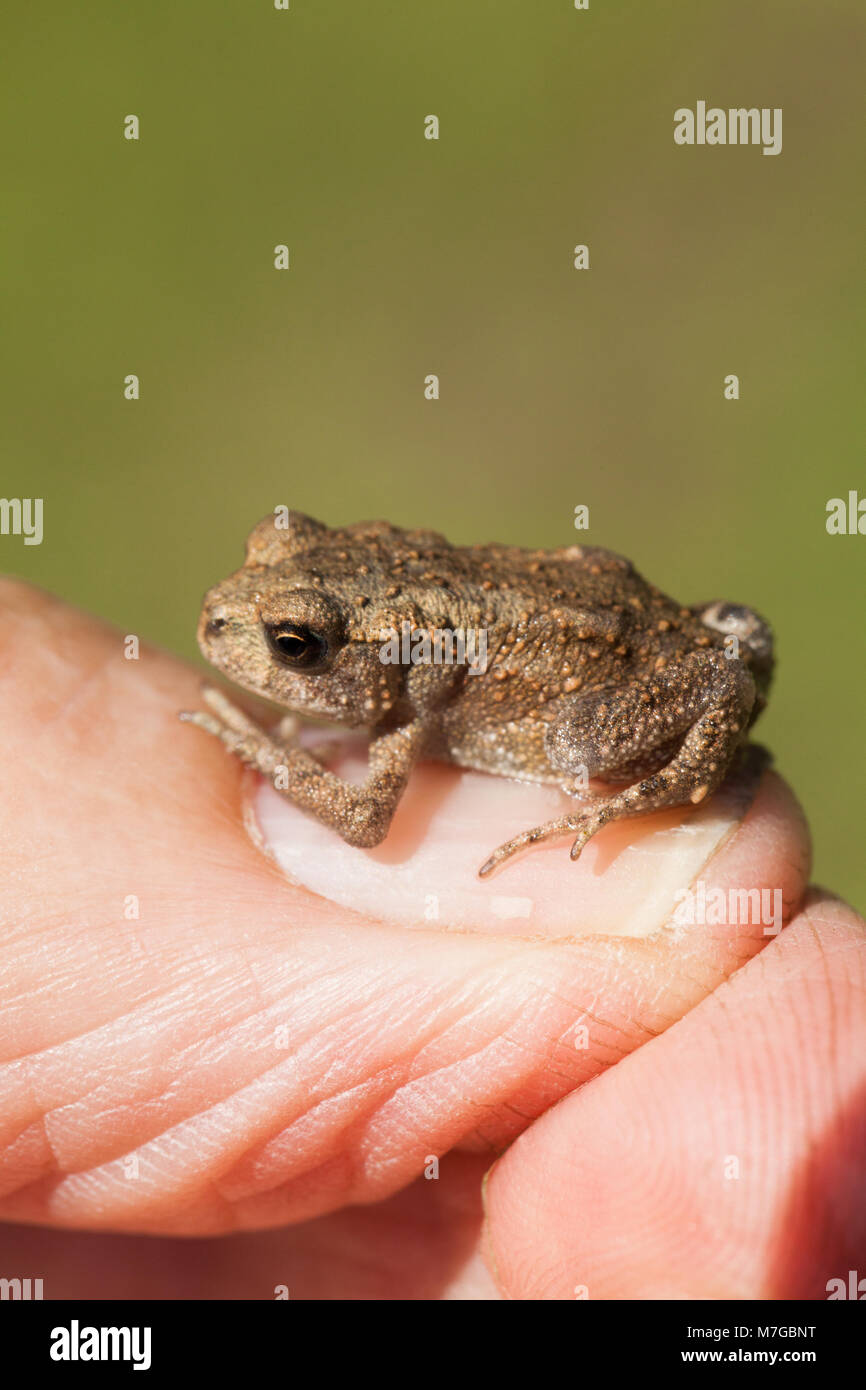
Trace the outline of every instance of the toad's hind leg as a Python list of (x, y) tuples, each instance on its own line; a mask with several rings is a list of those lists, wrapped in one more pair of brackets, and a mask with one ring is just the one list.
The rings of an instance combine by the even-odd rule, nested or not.
[(741, 662), (714, 651), (693, 653), (644, 682), (577, 703), (575, 710), (563, 712), (563, 720), (551, 728), (548, 746), (551, 764), (573, 774), (580, 765), (601, 777), (669, 745), (673, 735), (683, 734), (676, 752), (658, 771), (588, 807), (522, 833), (496, 850), (478, 872), (484, 877), (521, 849), (561, 834), (575, 833), (570, 858), (577, 859), (588, 840), (609, 822), (657, 810), (702, 801), (719, 786), (746, 732), (755, 698), (755, 682)]

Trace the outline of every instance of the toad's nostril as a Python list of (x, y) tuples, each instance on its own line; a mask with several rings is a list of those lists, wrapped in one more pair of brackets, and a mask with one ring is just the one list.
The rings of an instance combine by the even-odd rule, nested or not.
[(206, 631), (207, 635), (212, 636), (216, 635), (223, 631), (227, 624), (227, 619), (220, 617), (214, 617), (209, 620), (206, 626)]

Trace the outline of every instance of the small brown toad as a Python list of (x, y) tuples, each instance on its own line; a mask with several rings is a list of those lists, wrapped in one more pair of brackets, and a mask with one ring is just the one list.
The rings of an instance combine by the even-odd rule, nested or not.
[[(279, 509), (252, 530), (243, 567), (206, 594), (197, 635), (207, 659), (241, 686), (290, 710), (370, 730), (369, 774), (363, 785), (351, 785), (326, 769), (311, 751), (261, 728), (218, 691), (205, 690), (208, 711), (182, 716), (219, 737), (241, 760), (268, 776), (285, 796), (358, 847), (382, 842), (416, 760), (423, 756), (502, 776), (554, 784), (590, 802), (497, 848), (479, 871), (484, 876), (519, 849), (556, 835), (573, 835), (572, 859), (607, 822), (658, 809), (699, 803), (716, 790), (764, 704), (773, 666), (772, 632), (748, 607), (720, 601), (683, 608), (642, 579), (627, 560), (604, 549), (578, 545), (547, 551), (498, 545), (452, 546), (438, 533), (371, 522), (332, 529), (304, 515)], [(587, 792), (590, 777), (612, 785), (607, 795)]]

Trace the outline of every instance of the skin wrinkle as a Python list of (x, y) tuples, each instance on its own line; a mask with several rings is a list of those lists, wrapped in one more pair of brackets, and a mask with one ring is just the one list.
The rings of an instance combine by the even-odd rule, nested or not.
[(425, 1040), (423, 1045), (416, 1052), (412, 1066), (420, 1069), (412, 1072), (407, 1078), (409, 1082), (428, 1079), (456, 1065), (465, 1066), (500, 1041), (507, 1041), (518, 1049), (521, 1045), (503, 1033), (491, 1037), (490, 1033), (479, 1030), (481, 1039), (477, 1047), (472, 1047), (465, 1053), (461, 1052), (458, 1058), (434, 1067), (432, 1072), (423, 1066), (424, 1055), (435, 1045), (438, 1049), (447, 1044), (452, 1033), (464, 1034), (475, 1018), (484, 1018), (496, 1004), (495, 1000), (486, 999), (478, 1003), (469, 1013), (448, 1021), (439, 1032)]
[[(279, 1121), (275, 1121), (276, 1127), (271, 1133), (261, 1135), (239, 1162), (246, 1164), (251, 1154), (255, 1153), (256, 1148), (288, 1134), (296, 1123), (305, 1122), (315, 1117), (318, 1111), (360, 1090), (370, 1090), (370, 1083), (366, 1080), (356, 1086), (349, 1087), (342, 1091), (323, 1096), (311, 1106), (299, 1111), (288, 1120), (283, 1116)], [(173, 1129), (188, 1124), (190, 1119), (202, 1119), (210, 1115), (215, 1115), (221, 1102), (217, 1102), (192, 1116), (185, 1116)], [(274, 1066), (255, 1078), (256, 1085), (268, 1076), (270, 1072), (278, 1070), (283, 1063)], [(239, 1161), (233, 1160), (221, 1178), (225, 1182)], [(245, 1090), (249, 1089), (249, 1085), (232, 1093), (230, 1098), (234, 1101), (243, 1095)], [(374, 1074), (373, 1081), (391, 1069), (390, 1065), (381, 1068), (379, 1073)], [(289, 1060), (295, 1061), (297, 1057), (293, 1055)], [(377, 1093), (376, 1104), (381, 1100)], [(164, 1137), (160, 1135), (156, 1139)]]
[[(482, 1118), (495, 1118), (503, 1111), (509, 1111), (524, 1118), (530, 1118), (527, 1114), (521, 1111), (512, 1103), (501, 1097), (488, 1101), (468, 1097), (464, 1099), (467, 1106), (487, 1113)], [(489, 1139), (478, 1131), (480, 1137), (487, 1143), (498, 1150), (502, 1146)], [(458, 1142), (465, 1142), (475, 1131), (469, 1129)], [(585, 1082), (573, 1083), (573, 1088)], [(510, 1139), (506, 1143), (511, 1143)]]
[[(367, 1178), (372, 1178), (377, 1190), (365, 1200), (373, 1200), (384, 1191), (390, 1194), (404, 1185), (398, 1178), (399, 1187), (395, 1188), (393, 1178), (387, 1175), (402, 1170), (408, 1152), (418, 1152), (419, 1158), (430, 1152), (431, 1142), (416, 1119), (414, 1111), (410, 1107), (400, 1118), (400, 1140), (399, 1149), (395, 1150), (393, 1142), (389, 1153), (382, 1155), (369, 1142), (371, 1116), (366, 1116), (357, 1147), (359, 1158), (358, 1167)], [(443, 1157), (454, 1147), (449, 1144), (439, 1156)], [(399, 1086), (392, 1094), (388, 1103), (399, 1095)], [(348, 1190), (355, 1196), (355, 1200), (360, 1200), (354, 1186)], [(373, 1119), (378, 1120), (379, 1116), (374, 1114)]]
[[(593, 1045), (591, 1049), (584, 1049), (587, 1055), (593, 1054), (597, 1059), (597, 1065), (592, 1073), (609, 1065), (615, 1065), (617, 1061), (628, 1054), (628, 1049), (618, 1050), (611, 1044), (604, 1043), (589, 1035)], [(572, 1043), (567, 1042), (568, 1035), (573, 1031), (573, 1027), (567, 1027), (557, 1040), (557, 1049), (564, 1052), (573, 1051), (577, 1057), (579, 1052)], [(582, 1085), (587, 1078), (583, 1075), (573, 1079), (572, 1085)]]
[[(473, 1098), (465, 1099), (467, 1107), (483, 1112), (474, 1123), (479, 1124), (483, 1121), (497, 1120), (503, 1112), (524, 1113), (501, 1097), (486, 1101)], [(471, 1127), (456, 1140), (456, 1145), (465, 1145), (475, 1134), (495, 1152), (500, 1152), (512, 1142), (514, 1138), (510, 1135), (505, 1139), (491, 1138), (480, 1130)], [(586, 1083), (584, 1079), (571, 1085), (573, 1090)]]
[[(90, 1096), (99, 1090), (99, 1086), (78, 1094), (72, 1101), (65, 1101), (61, 1106), (49, 1108), (46, 1112), (43, 1106), (37, 1103), (34, 1093), (34, 1114), (40, 1116), (46, 1127), (46, 1134), (49, 1138), (48, 1122), (53, 1115), (59, 1115), (66, 1108)], [(191, 1050), (198, 1050), (205, 1044), (197, 1042), (182, 1050), (180, 1054), (172, 1054), (172, 1061), (175, 1067), (175, 1072), (172, 1080), (176, 1080)], [(235, 1032), (242, 1026), (258, 1015), (253, 1011), (235, 1021), (224, 1030), (226, 1037), (231, 1032)], [(206, 1114), (225, 1097), (220, 1096), (216, 1101), (210, 1103), (201, 1110), (184, 1116), (184, 1120), (193, 1119)], [(103, 1023), (97, 1029), (81, 1035), (82, 1038), (95, 1034), (114, 1024), (114, 1020), (109, 1024)], [(63, 1044), (54, 1044), (36, 1054), (32, 1054), (33, 1057), (44, 1055), (65, 1044), (65, 1039)], [(164, 1088), (158, 1096), (152, 1098), (147, 1104), (158, 1105), (166, 1093)], [(258, 1080), (267, 1075), (272, 1068), (266, 1068), (264, 1072), (257, 1074), (255, 1079)], [(292, 1058), (284, 1057), (274, 1066), (279, 1067)], [(135, 1013), (131, 1012), (120, 1017), (133, 1019)], [(129, 1103), (129, 1108), (136, 1109), (138, 1104), (134, 1101)], [(117, 1157), (117, 1153), (109, 1155), (105, 1161), (112, 1161), (112, 1157)], [(209, 1036), (207, 1040), (208, 1047), (213, 1043), (213, 1037)], [(159, 1137), (159, 1130), (147, 1140)], [(26, 1057), (21, 1060), (28, 1062), (32, 1058)], [(140, 1023), (134, 1031), (140, 1031)], [(129, 1150), (123, 1149), (120, 1156)], [(58, 1160), (58, 1168), (62, 1168)], [(236, 1094), (230, 1091), (229, 1095)]]
[[(151, 1213), (160, 1214), (173, 1196), (172, 1190), (150, 1193), (138, 1189), (137, 1194), (139, 1198), (134, 1215), (139, 1224)], [(213, 1185), (212, 1180), (208, 1177), (205, 1181), (206, 1188), (216, 1200), (217, 1205), (222, 1212), (225, 1224), (229, 1231), (239, 1229), (237, 1223), (239, 1214), (233, 1204), (227, 1202)], [(62, 1180), (50, 1187), (47, 1196), (47, 1205), (62, 1226), (66, 1224), (63, 1217), (63, 1207), (65, 1203), (57, 1203), (53, 1200), (58, 1197), (65, 1197), (69, 1184)], [(113, 1225), (112, 1207), (97, 1209), (102, 1210), (107, 1221)], [(129, 1223), (127, 1228), (133, 1230), (137, 1228), (135, 1223)], [(101, 1224), (97, 1223), (93, 1229), (102, 1229)], [(89, 1176), (87, 1171), (76, 1178)], [(124, 1212), (124, 1219), (130, 1216), (130, 1212)], [(216, 1229), (215, 1224), (211, 1220), (211, 1228)], [(96, 1183), (96, 1173), (93, 1177)]]
[[(549, 989), (548, 994), (559, 1001), (568, 1009), (573, 1011), (580, 1007), (580, 1017), (575, 1020), (576, 1025), (582, 1023), (584, 1019), (588, 1019), (600, 1028), (606, 1029), (612, 1033), (621, 1033), (628, 1037), (627, 1030), (622, 1026), (592, 1013), (587, 1005), (580, 1003), (575, 999), (563, 996), (553, 989)], [(634, 1024), (638, 1031), (652, 1032), (637, 1020), (633, 1020)], [(597, 989), (593, 997), (593, 1003), (597, 1002), (599, 995)], [(607, 938), (597, 939), (607, 942)], [(581, 963), (579, 957), (577, 962)]]
[[(622, 1035), (628, 1043), (632, 1041), (632, 1036), (629, 1030), (632, 1026), (639, 1031), (645, 1033), (648, 1038), (655, 1036), (656, 1032), (637, 1018), (629, 1021), (629, 1028), (612, 1022), (592, 1013), (584, 1008), (581, 1012), (581, 1017), (577, 1023), (582, 1023), (584, 1018), (588, 1018), (594, 1025), (611, 1033)], [(605, 1047), (611, 1051), (616, 1051), (612, 1043), (604, 1043)], [(626, 1048), (619, 1055), (623, 1056), (627, 1054), (630, 1048)]]
[[(95, 1040), (104, 1029), (112, 1027), (128, 1018), (132, 1020), (143, 1005), (158, 1004), (162, 998), (167, 1008), (171, 1006), (171, 1002), (164, 998), (163, 988), (155, 985), (151, 990), (135, 1002), (131, 1009), (118, 1016), (101, 1020), (92, 1027), (53, 1040), (44, 1046), (35, 1050), (31, 1048), (25, 1053), (5, 1058), (3, 1062), (27, 1061), (41, 1057), (61, 1048), (91, 1038)], [(52, 985), (49, 981), (44, 985), (28, 991), (28, 997), (37, 997), (43, 992), (51, 993)], [(56, 981), (52, 987), (56, 990)]]
[[(49, 1140), (43, 1133), (41, 1120), (36, 1119), (19, 1132), (10, 1146), (10, 1152), (23, 1140), (34, 1131), (38, 1150), (38, 1160), (42, 1165), (42, 1171), (39, 1176), (44, 1177), (53, 1172), (52, 1163), (53, 1156)], [(15, 1193), (24, 1187), (27, 1173), (31, 1172), (35, 1165), (33, 1160), (29, 1159), (27, 1165), (22, 1166), (20, 1176), (10, 1163), (10, 1173), (4, 1171), (7, 1166), (5, 1160), (0, 1168), (0, 1189), (4, 1198)], [(47, 1161), (44, 1156), (47, 1152)]]
[[(401, 1090), (405, 1090), (417, 1081), (429, 1081), (438, 1076), (443, 1078), (449, 1071), (464, 1071), (467, 1065), (477, 1058), (481, 1057), (504, 1042), (514, 1049), (515, 1054), (525, 1053), (533, 1057), (532, 1051), (524, 1044), (504, 1033), (501, 1037), (487, 1038), (482, 1045), (472, 1052), (463, 1055), (454, 1061), (443, 1064), (432, 1071), (423, 1073), (415, 1077), (407, 1077), (400, 1088), (389, 1097), (387, 1103), (393, 1102)], [(484, 1101), (464, 1096), (463, 1100), (464, 1104), (475, 1106), (493, 1107), (500, 1104), (500, 1100)], [(543, 1054), (538, 1054), (544, 1063), (547, 1057)], [(385, 1110), (384, 1104), (380, 1109)]]
[[(330, 1079), (332, 1071), (339, 1070), (341, 1056), (338, 1054), (322, 1074), (319, 1082), (319, 1086), (326, 1086)], [(332, 1024), (331, 1028), (342, 1029), (345, 1020), (341, 1017)], [(405, 1045), (405, 1052), (411, 1051), (418, 1045), (414, 1039)], [(426, 1036), (425, 1044), (438, 1037), (435, 1031)], [(321, 1040), (321, 1032), (316, 1040), (317, 1047)], [(363, 1004), (358, 1009), (359, 1014), (363, 1012)], [(308, 1039), (306, 1046), (312, 1045)]]
[(272, 1143), (275, 1139), (284, 1140), (296, 1125), (305, 1125), (315, 1119), (320, 1110), (330, 1107), (359, 1093), (370, 1093), (373, 1098), (370, 1108), (354, 1117), (342, 1126), (341, 1133), (356, 1129), (361, 1133), (371, 1114), (378, 1113), (394, 1099), (407, 1084), (406, 1069), (409, 1064), (408, 1059), (401, 1058), (378, 1067), (366, 1078), (354, 1085), (321, 1097), (311, 1108), (296, 1116), (290, 1125), (281, 1127), (279, 1131), (269, 1137), (264, 1143)]
[[(560, 1051), (565, 1057), (583, 1051), (589, 1053), (591, 1049), (576, 1049), (570, 1038), (577, 1028), (584, 1026), (584, 1020), (593, 1017), (584, 1011), (576, 1017), (574, 1021), (565, 1026), (561, 1032), (551, 1043), (551, 1056), (555, 1056)], [(591, 1039), (594, 1045), (593, 1050), (601, 1063), (601, 1054), (609, 1054), (618, 1059), (628, 1054), (628, 1050), (618, 1050), (612, 1043), (604, 1042), (590, 1034)], [(551, 1074), (560, 1075), (551, 1065), (549, 1069)], [(558, 994), (553, 993), (553, 997), (560, 999)], [(641, 1045), (635, 1039), (634, 1046)], [(579, 1080), (576, 1084), (582, 1084)]]
[[(485, 1121), (499, 1122), (501, 1115), (509, 1109), (501, 1098), (489, 1101), (472, 1098), (461, 1095), (460, 1100), (461, 1106), (468, 1112), (474, 1111), (481, 1112), (479, 1116), (467, 1123), (467, 1127), (448, 1142), (442, 1154), (475, 1152), (469, 1145), (479, 1143), (492, 1154), (500, 1154), (512, 1140), (488, 1135), (480, 1126)], [(382, 1167), (383, 1172), (393, 1168), (400, 1158), (396, 1157), (383, 1162)], [(433, 1147), (432, 1141), (427, 1143), (427, 1149)], [(419, 1149), (424, 1144), (419, 1142)]]
[[(553, 1054), (560, 1053), (564, 1056), (572, 1056), (576, 1059), (583, 1055), (587, 1060), (594, 1059), (602, 1070), (608, 1065), (614, 1065), (616, 1062), (605, 1062), (605, 1057), (612, 1056), (616, 1061), (628, 1054), (629, 1049), (620, 1051), (613, 1044), (595, 1037), (590, 1030), (589, 1036), (592, 1047), (585, 1049), (576, 1049), (571, 1037), (577, 1027), (583, 1026), (584, 1019), (591, 1016), (584, 1013), (565, 1026), (556, 1039), (553, 1048)], [(574, 1084), (583, 1084), (585, 1077), (579, 1076)], [(634, 1047), (642, 1045), (634, 1039)], [(614, 1030), (624, 1032), (624, 1029)]]
[[(193, 1175), (186, 1166), (177, 1167), (177, 1156), (183, 1157), (182, 1149), (192, 1147), (194, 1140), (188, 1140), (180, 1133), (180, 1142), (175, 1145), (180, 1154), (150, 1144), (127, 1152), (108, 1163), (73, 1174), (53, 1185), (50, 1199), (58, 1212), (67, 1205), (70, 1193), (89, 1194), (91, 1203), (95, 1196), (103, 1195), (98, 1207), (114, 1222), (116, 1212), (122, 1224), (128, 1226), (130, 1221), (139, 1222), (151, 1212), (170, 1207), (174, 1198), (190, 1186)], [(100, 1171), (108, 1167), (116, 1168), (120, 1159), (132, 1153), (138, 1154), (145, 1177), (135, 1185), (135, 1202), (132, 1206), (104, 1200), (117, 1186), (117, 1174)], [(210, 1187), (213, 1175), (199, 1168), (195, 1173), (196, 1182)], [(160, 1141), (176, 1141), (180, 1125), (160, 1136)], [(201, 1146), (201, 1135), (196, 1142)], [(167, 1167), (166, 1159), (172, 1160)]]
[[(390, 1095), (383, 1100), (382, 1095), (378, 1097), (379, 1111), (396, 1098), (411, 1080), (416, 1079), (428, 1081), (435, 1076), (447, 1073), (448, 1070), (463, 1069), (476, 1056), (480, 1056), (492, 1046), (489, 1040), (475, 1052), (466, 1054), (453, 1063), (437, 1068), (432, 1072), (423, 1073), (419, 1078), (404, 1077), (403, 1082), (395, 1081), (395, 1085)], [(506, 1038), (516, 1050), (527, 1051), (526, 1046), (513, 1039)], [(326, 1103), (334, 1098), (329, 1097), (322, 1103)], [(541, 1060), (545, 1061), (545, 1055), (541, 1054)], [(436, 1041), (441, 1041), (437, 1036)]]
[[(118, 1024), (130, 1023), (130, 1036), (140, 1033), (142, 1025), (139, 1019), (142, 1003), (149, 1004), (162, 1002), (164, 1006), (159, 1012), (165, 1014), (175, 1011), (182, 998), (173, 993), (172, 997), (166, 997), (155, 991), (147, 999), (136, 1003), (133, 1008), (110, 1020), (103, 1020), (94, 1027), (52, 1042), (41, 1048), (33, 1049), (19, 1057), (5, 1059), (9, 1063), (20, 1061), (26, 1064), (48, 1058), (50, 1054), (86, 1040), (98, 1042), (100, 1034), (116, 1029)], [(99, 1089), (99, 1082), (92, 1089), (77, 1094), (74, 1100), (81, 1100)], [(105, 1042), (117, 1046), (117, 1038), (105, 1038)], [(226, 1027), (226, 1033), (237, 1026), (237, 1020)], [(239, 1022), (244, 1022), (253, 1017), (252, 1013), (243, 1017)], [(189, 987), (183, 986), (185, 993)], [(199, 1043), (194, 1046), (203, 1046)]]
[[(358, 1147), (360, 1166), (365, 1176), (373, 1180), (376, 1191), (365, 1200), (374, 1200), (384, 1192), (390, 1195), (405, 1184), (397, 1177), (398, 1187), (394, 1186), (394, 1177), (389, 1175), (402, 1172), (408, 1152), (417, 1152), (420, 1158), (427, 1155), (433, 1146), (415, 1117), (415, 1112), (410, 1108), (401, 1116), (399, 1149), (395, 1150), (392, 1143), (390, 1154), (381, 1155), (369, 1143), (370, 1126), (369, 1119), (363, 1130)], [(454, 1145), (448, 1144), (437, 1156), (443, 1158), (452, 1151)], [(349, 1191), (354, 1194), (356, 1200), (361, 1200), (353, 1188)]]
[[(549, 1056), (557, 1044), (562, 1044), (562, 1036), (555, 1043), (536, 1054), (543, 1063), (549, 1060)], [(281, 1064), (290, 1059), (284, 1058), (274, 1069), (269, 1068), (263, 1073), (259, 1073), (257, 1079), (260, 1079), (264, 1076), (266, 1076), (268, 1071), (278, 1069)], [(204, 1108), (204, 1110), (195, 1112), (191, 1118), (206, 1114), (214, 1107), (209, 1106)], [(512, 1038), (505, 1039), (510, 1042), (515, 1048), (519, 1048), (522, 1045)], [(461, 1059), (461, 1064), (464, 1064), (470, 1060), (476, 1054), (468, 1054), (467, 1056)], [(326, 1103), (335, 1097), (324, 1097), (322, 1103)], [(327, 1084), (327, 1073), (326, 1076), (322, 1078), (321, 1083), (323, 1085)], [(428, 1079), (432, 1075), (437, 1074), (435, 1073), (425, 1074), (423, 1079)], [(609, 1024), (604, 1024), (605, 1027), (611, 1028), (614, 1026)], [(397, 1092), (396, 1090), (389, 1099), (393, 1099)], [(314, 1109), (311, 1113), (315, 1113), (317, 1106)], [(483, 1048), (478, 1051), (482, 1052), (486, 1049)], [(567, 1078), (572, 1082), (574, 1078)], [(499, 1102), (493, 1102), (493, 1106)], [(237, 1025), (233, 1025), (235, 1028)]]
[(223, 1213), (226, 1228), (228, 1232), (240, 1233), (244, 1228), (241, 1224), (241, 1216), (239, 1207), (221, 1194), (219, 1187), (219, 1179), (209, 1177), (207, 1181), (207, 1189), (217, 1206)]
[[(144, 1111), (158, 1109), (177, 1096), (178, 1092), (188, 1080), (188, 1063), (206, 1047), (211, 1050), (215, 1039), (212, 1035), (207, 1040), (193, 1043), (160, 1059), (160, 1069), (169, 1072), (169, 1076), (157, 1094), (143, 1100), (137, 1096), (125, 1102), (120, 1101), (109, 1108), (107, 1115), (123, 1114), (125, 1110), (132, 1112), (139, 1118)], [(250, 1014), (236, 1021), (216, 1036), (226, 1040), (226, 1047), (207, 1059), (204, 1069), (209, 1070), (231, 1056), (230, 1035), (238, 1031), (256, 1015)], [(45, 1112), (46, 1121), (54, 1116), (60, 1119), (64, 1111), (73, 1109), (83, 1101), (96, 1097), (100, 1091), (108, 1090), (108, 1083), (104, 1082), (80, 1093), (75, 1098)], [(185, 1112), (184, 1119), (195, 1118), (206, 1113), (215, 1104), (236, 1092), (231, 1090), (218, 1096), (200, 1111)], [(147, 1076), (147, 1068), (141, 1068), (137, 1074), (144, 1084)], [(156, 1130), (148, 1138), (157, 1138), (163, 1130)], [(267, 1070), (256, 1075), (256, 1081), (267, 1075)], [(104, 1125), (106, 1114), (104, 1110), (100, 1115)], [(99, 1162), (111, 1160), (112, 1155), (110, 1150), (107, 1159)]]
[[(552, 1065), (548, 1065), (545, 1069), (545, 1075), (562, 1080), (572, 1087), (572, 1088), (583, 1083), (584, 1078), (579, 1075), (575, 1076), (561, 1071)], [(562, 1046), (567, 1048), (567, 1043)]]
[(519, 1110), (516, 1106), (504, 1101), (501, 1103), (503, 1108), (519, 1116), (517, 1117), (528, 1122), (533, 1118), (531, 1115), (526, 1112)]
[[(335, 1136), (344, 1141), (339, 1154), (312, 1162), (312, 1166), (286, 1177), (281, 1175), (269, 1182), (256, 1181), (254, 1193), (243, 1193), (242, 1202), (254, 1201), (265, 1195), (291, 1194), (291, 1188), (300, 1181), (308, 1182), (322, 1169), (338, 1162), (352, 1174), (347, 1191), (353, 1192), (365, 1167), (363, 1136), (367, 1121), (381, 1103), (382, 1090), (365, 1082), (337, 1096), (323, 1098), (312, 1110), (298, 1117), (296, 1123), (306, 1125), (321, 1112), (334, 1107), (335, 1101), (346, 1102), (358, 1093), (369, 1093), (369, 1104), (356, 1111), (341, 1127)], [(264, 1150), (278, 1140), (282, 1147), (289, 1141), (294, 1124), (290, 1124), (263, 1140), (259, 1146), (251, 1149), (223, 1172), (212, 1176), (221, 1193), (238, 1185), (237, 1169), (255, 1169)], [(379, 1076), (385, 1081), (390, 1068), (383, 1068)], [(235, 1206), (240, 1209), (237, 1192), (233, 1200)], [(395, 1087), (399, 1087), (399, 1081), (395, 1081)]]
[[(47, 1057), (53, 1052), (88, 1039), (96, 1040), (103, 1030), (114, 1026), (116, 1022), (133, 1016), (140, 1005), (136, 1004), (132, 1009), (119, 1016), (119, 1019), (103, 1020), (93, 1026), (52, 1041), (41, 1047), (28, 1049), (25, 1053), (6, 1056), (0, 1066), (12, 1065), (19, 1062), (28, 1064)], [(47, 982), (44, 986), (28, 992), (29, 997), (37, 998), (44, 992), (51, 996), (51, 985)]]
[[(468, 1062), (490, 1050), (499, 1040), (488, 1040), (477, 1052), (467, 1054), (456, 1061), (436, 1069), (431, 1073), (426, 1073), (418, 1080), (427, 1080), (451, 1070), (464, 1070)], [(548, 1062), (548, 1055), (558, 1044), (557, 1040), (549, 1047), (539, 1052), (528, 1049), (525, 1043), (504, 1034), (501, 1039), (511, 1045), (519, 1053), (528, 1053), (532, 1057), (538, 1057), (543, 1065)], [(482, 1105), (494, 1108), (504, 1104), (500, 1098), (490, 1102), (484, 1102), (464, 1097), (464, 1102), (475, 1106)], [(467, 1129), (455, 1142), (465, 1139), (471, 1131)], [(390, 1099), (389, 1103), (394, 1100), (399, 1093), (399, 1089)], [(545, 1064), (543, 1068), (545, 1074), (548, 1069)], [(567, 1078), (573, 1082), (574, 1078)]]
[(687, 973), (680, 967), (677, 972), (678, 979), (693, 987), (694, 993), (701, 998), (706, 997), (719, 984), (717, 972), (714, 972), (713, 981), (694, 976)]
[(486, 1134), (480, 1128), (474, 1128), (466, 1134), (463, 1143), (471, 1142), (476, 1145), (480, 1145), (492, 1155), (497, 1158), (505, 1151), (510, 1141), (497, 1141)]
[[(63, 1172), (59, 1156), (54, 1147), (46, 1122), (46, 1116), (40, 1112), (39, 1108), (34, 1105), (34, 1117), (20, 1133), (16, 1138), (26, 1133), (34, 1124), (39, 1126), (44, 1146), (48, 1151), (53, 1166), (48, 1169), (48, 1174), (52, 1171)], [(13, 1187), (12, 1192), (20, 1190)], [(39, 1180), (46, 1175), (42, 1174)], [(24, 1187), (32, 1185), (28, 1183)]]

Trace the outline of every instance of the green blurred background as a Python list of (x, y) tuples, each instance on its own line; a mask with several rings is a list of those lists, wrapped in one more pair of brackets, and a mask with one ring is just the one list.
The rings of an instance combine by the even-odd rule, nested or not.
[[(826, 500), (866, 486), (863, 458), (863, 78), (866, 23), (862, 0), (604, 3), (576, 12), (571, 0), (296, 0), (282, 13), (268, 0), (153, 0), (139, 5), (46, 1), (6, 14), (4, 299), (2, 495), (45, 498), (45, 541), (37, 548), (0, 536), (0, 565), (191, 659), (201, 591), (240, 562), (247, 529), (282, 502), (333, 523), (377, 517), (440, 529), (452, 539), (552, 546), (583, 539), (627, 553), (653, 581), (685, 603), (725, 597), (758, 607), (777, 629), (779, 662), (774, 695), (758, 730), (805, 804), (815, 833), (817, 878), (866, 908), (860, 810), (866, 793), (863, 605), (866, 538), (825, 533)], [(772, 159), (755, 147), (679, 148), (673, 142), (673, 110), (697, 103), (784, 108), (784, 152)], [(575, 536), (576, 504), (590, 506), (591, 531)], [(741, 400), (723, 399), (725, 374), (740, 375)], [(573, 269), (575, 244), (589, 244), (591, 270)], [(273, 247), (289, 244), (291, 269), (273, 269)], [(140, 375), (141, 400), (124, 400), (126, 374)], [(441, 399), (424, 400), (426, 374), (440, 375)], [(122, 138), (128, 113), (142, 121), (138, 143)], [(439, 142), (423, 139), (424, 116), (441, 119)]]

